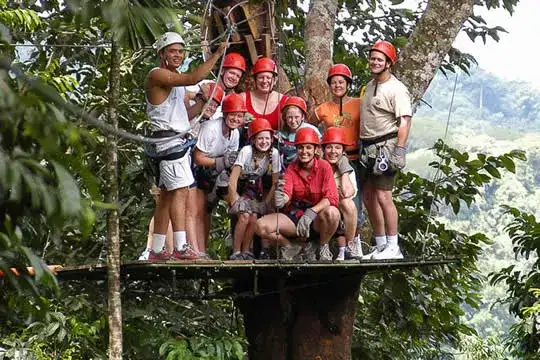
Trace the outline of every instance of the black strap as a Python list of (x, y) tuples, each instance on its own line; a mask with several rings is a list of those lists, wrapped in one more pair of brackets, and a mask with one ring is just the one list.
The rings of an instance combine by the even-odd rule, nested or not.
[(162, 138), (171, 137), (179, 134), (179, 133), (173, 130), (156, 130), (158, 131), (153, 131), (150, 136), (150, 137), (155, 138)]
[(363, 147), (369, 146), (375, 144), (389, 140), (397, 137), (398, 136), (398, 132), (396, 131), (391, 133), (390, 133), (371, 139), (361, 139)]

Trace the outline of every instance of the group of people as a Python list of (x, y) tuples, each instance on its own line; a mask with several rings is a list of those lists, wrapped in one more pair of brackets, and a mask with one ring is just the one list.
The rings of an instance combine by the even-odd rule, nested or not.
[[(155, 43), (161, 66), (151, 69), (146, 82), (146, 102), (152, 137), (158, 140), (147, 153), (155, 165), (156, 205), (146, 252), (140, 259), (156, 260), (205, 258), (211, 223), (211, 214), (220, 199), (227, 202), (232, 225), (233, 247), (231, 260), (254, 260), (253, 240), (260, 241), (259, 259), (269, 259), (272, 255), (284, 260), (398, 259), (403, 257), (398, 244), (398, 215), (392, 197), (392, 189), (396, 173), (405, 166), (406, 143), (410, 128), (412, 112), (410, 97), (406, 87), (392, 75), (391, 68), (396, 60), (396, 50), (389, 42), (379, 41), (369, 51), (369, 65), (374, 78), (366, 86), (362, 98), (348, 96), (354, 77), (346, 64), (336, 64), (331, 67), (326, 78), (333, 99), (320, 105), (309, 115), (306, 100), (297, 96), (287, 96), (274, 90), (278, 74), (275, 62), (263, 56), (251, 67), (254, 89), (237, 92), (247, 68), (245, 59), (238, 53), (225, 53), (227, 45), (223, 44), (201, 65), (191, 73), (180, 73), (176, 70), (184, 60), (184, 41), (178, 33), (167, 32)], [(369, 253), (362, 254), (360, 227), (363, 222), (362, 203), (366, 208), (373, 229), (375, 245)], [(215, 82), (204, 80), (224, 54), (219, 77)], [(329, 244), (334, 237), (338, 248), (334, 255)], [(274, 255), (271, 250), (276, 242), (280, 248)]]

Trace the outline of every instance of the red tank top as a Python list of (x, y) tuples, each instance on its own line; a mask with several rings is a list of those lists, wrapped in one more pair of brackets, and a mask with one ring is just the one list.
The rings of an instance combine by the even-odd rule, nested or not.
[(252, 105), (251, 96), (251, 92), (247, 90), (246, 95), (246, 103), (247, 111), (252, 115), (257, 118), (263, 118), (268, 120), (274, 130), (278, 130), (280, 114), (280, 112), (288, 96), (283, 95), (280, 101), (278, 106), (270, 113), (266, 114), (260, 114), (255, 111)]

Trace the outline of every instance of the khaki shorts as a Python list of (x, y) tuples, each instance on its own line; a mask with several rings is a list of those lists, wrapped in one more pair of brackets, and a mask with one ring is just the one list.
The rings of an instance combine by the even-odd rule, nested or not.
[(189, 187), (194, 181), (194, 179), (190, 164), (190, 153), (188, 152), (181, 158), (169, 161), (167, 160), (162, 160), (159, 164), (160, 170), (159, 187), (164, 188), (169, 191), (175, 190), (180, 188)]
[[(362, 187), (368, 184), (372, 184), (377, 189), (392, 191), (397, 173), (397, 170), (390, 169), (381, 174), (373, 174), (373, 168), (375, 164), (375, 151), (373, 145), (369, 148), (367, 160), (365, 154), (361, 159), (366, 166), (359, 164), (358, 179)], [(386, 154), (392, 153), (397, 141), (397, 138), (393, 138), (379, 144), (384, 148)], [(387, 157), (390, 162), (390, 158), (387, 154)]]

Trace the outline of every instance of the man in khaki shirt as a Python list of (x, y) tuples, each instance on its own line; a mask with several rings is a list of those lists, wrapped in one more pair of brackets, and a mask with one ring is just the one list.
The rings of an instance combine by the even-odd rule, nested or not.
[(369, 66), (374, 78), (366, 86), (360, 108), (361, 113), (360, 138), (362, 145), (360, 160), (363, 166), (359, 176), (364, 195), (364, 201), (374, 232), (376, 243), (374, 250), (363, 257), (365, 259), (396, 259), (403, 258), (398, 242), (398, 213), (392, 197), (392, 190), (396, 173), (405, 166), (406, 143), (411, 125), (412, 107), (409, 93), (406, 87), (391, 72), (391, 67), (396, 61), (396, 51), (393, 45), (386, 41), (379, 41), (370, 49), (369, 58)]

